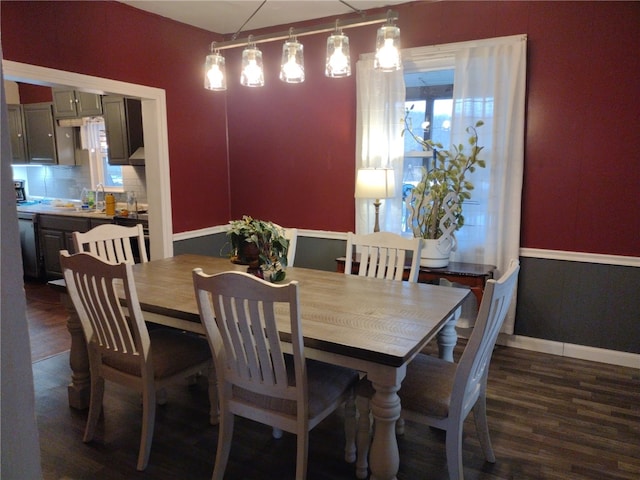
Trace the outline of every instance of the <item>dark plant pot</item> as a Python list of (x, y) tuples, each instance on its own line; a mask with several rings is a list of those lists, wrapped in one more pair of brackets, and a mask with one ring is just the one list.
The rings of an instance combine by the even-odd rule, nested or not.
[(243, 265), (249, 265), (253, 263), (259, 264), (259, 251), (256, 244), (248, 242), (243, 238), (239, 238), (236, 236), (232, 236), (232, 254), (230, 258), (232, 263)]
[(247, 272), (248, 273), (257, 277), (264, 280), (264, 272), (257, 262), (255, 262), (248, 265)]

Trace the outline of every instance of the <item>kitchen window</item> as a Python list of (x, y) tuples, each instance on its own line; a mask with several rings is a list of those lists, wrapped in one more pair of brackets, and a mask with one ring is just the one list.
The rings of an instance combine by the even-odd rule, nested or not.
[(121, 165), (109, 165), (108, 145), (106, 135), (104, 119), (100, 117), (96, 117), (86, 121), (82, 129), (89, 151), (91, 178), (92, 185), (102, 184), (106, 191), (117, 192), (124, 192), (123, 179), (123, 170)]

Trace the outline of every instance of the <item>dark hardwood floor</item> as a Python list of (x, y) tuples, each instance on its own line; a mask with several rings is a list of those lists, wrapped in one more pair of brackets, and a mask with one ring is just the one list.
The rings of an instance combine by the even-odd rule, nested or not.
[(71, 344), (71, 338), (66, 327), (67, 311), (60, 305), (59, 293), (55, 292), (43, 281), (26, 281), (25, 289), (30, 340), (32, 362), (34, 362), (65, 351), (69, 349)]
[[(470, 480), (528, 479), (583, 479), (604, 480), (640, 478), (640, 370), (560, 357), (505, 347), (496, 347), (489, 376), (488, 403), (490, 429), (497, 463), (484, 463), (471, 418), (465, 423), (464, 455), (465, 479)], [(94, 442), (85, 445), (81, 440), (87, 412), (68, 408), (66, 387), (70, 376), (68, 361), (69, 336), (65, 326), (66, 315), (55, 295), (43, 284), (28, 284), (26, 288), (36, 394), (36, 412), (40, 437), (42, 463), (45, 480), (119, 479), (210, 479), (215, 456), (217, 428), (208, 424), (208, 400), (205, 385), (177, 387), (168, 390), (168, 404), (158, 407), (155, 432), (149, 466), (145, 472), (135, 471), (141, 421), (140, 397), (116, 385), (107, 384), (103, 415)], [(270, 428), (238, 418), (226, 479), (293, 479), (295, 468), (295, 437), (286, 433), (281, 440), (273, 440)], [(405, 435), (398, 438), (401, 460), (398, 479), (447, 479), (443, 433), (408, 421)], [(354, 466), (343, 461), (342, 418), (335, 414), (311, 432), (308, 479), (354, 479)], [(454, 353), (458, 359), (464, 345), (462, 341)]]

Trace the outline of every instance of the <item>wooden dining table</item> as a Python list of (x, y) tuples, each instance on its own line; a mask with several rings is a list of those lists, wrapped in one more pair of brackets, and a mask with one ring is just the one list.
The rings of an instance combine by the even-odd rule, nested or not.
[[(375, 393), (371, 401), (371, 411), (376, 425), (370, 453), (371, 479), (395, 479), (399, 468), (399, 454), (395, 434), (395, 423), (400, 418), (401, 404), (397, 393), (405, 376), (407, 364), (448, 324), (452, 328), (456, 313), (470, 292), (466, 289), (362, 277), (312, 269), (287, 267), (285, 281), (299, 281), (301, 315), (306, 357), (351, 368), (366, 373), (375, 388)], [(198, 312), (192, 279), (193, 268), (200, 267), (208, 274), (232, 270), (246, 271), (246, 266), (232, 264), (228, 259), (189, 254), (133, 265), (133, 271), (138, 296), (146, 321), (204, 334)], [(68, 299), (64, 299), (66, 290), (63, 281), (49, 282), (60, 291), (69, 311), (68, 327), (72, 337), (70, 360), (72, 378), (69, 387), (69, 405), (76, 408), (87, 408), (89, 396), (89, 367), (84, 338), (79, 320)], [(290, 333), (290, 326), (284, 322), (278, 326), (285, 340)]]

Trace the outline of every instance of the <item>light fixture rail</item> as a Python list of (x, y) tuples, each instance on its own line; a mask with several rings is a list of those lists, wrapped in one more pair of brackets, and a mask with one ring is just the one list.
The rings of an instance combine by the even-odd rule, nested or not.
[[(256, 44), (289, 39), (291, 35), (292, 29), (269, 34), (257, 35), (252, 35), (250, 39), (237, 39), (226, 41), (212, 43), (212, 49), (221, 50), (229, 49), (241, 46), (245, 46), (249, 43)], [(388, 12), (355, 19), (337, 20), (340, 29), (344, 29), (371, 25), (398, 20), (398, 13), (390, 10)], [(336, 28), (336, 20), (334, 22), (307, 27), (293, 28), (294, 35), (298, 37), (320, 33), (333, 32)]]

